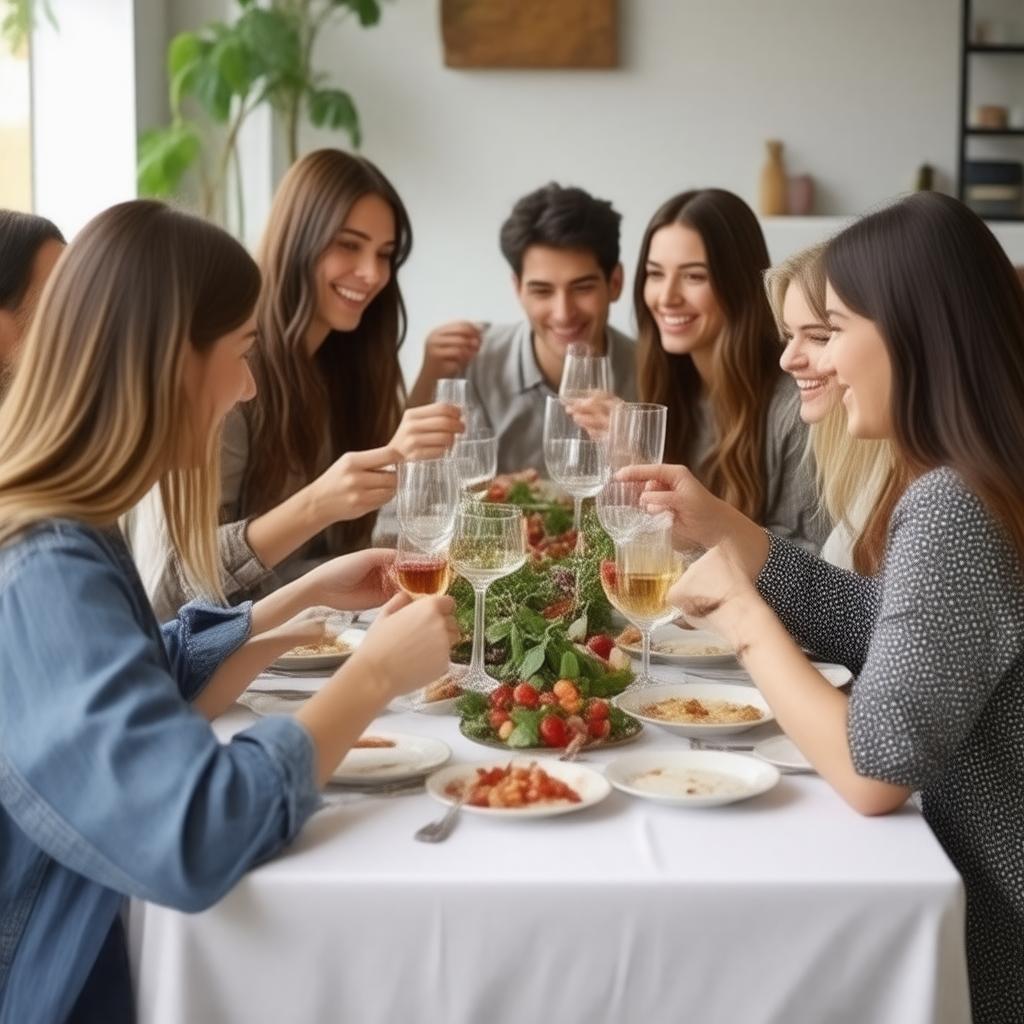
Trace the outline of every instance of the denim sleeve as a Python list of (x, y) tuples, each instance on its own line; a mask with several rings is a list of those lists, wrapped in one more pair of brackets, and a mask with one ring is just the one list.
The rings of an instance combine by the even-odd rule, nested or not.
[(148, 629), (128, 579), (97, 547), (62, 541), (35, 547), (13, 564), (8, 560), (0, 588), (0, 801), (30, 840), (65, 866), (115, 891), (189, 911), (199, 911), (220, 899), (250, 866), (270, 856), (292, 839), (319, 803), (314, 774), (314, 749), (308, 733), (292, 718), (266, 718), (222, 746), (206, 721), (184, 702), (169, 671), (159, 632)]
[(180, 694), (187, 700), (192, 700), (202, 691), (221, 662), (241, 646), (249, 636), (251, 625), (251, 602), (232, 608), (226, 608), (196, 601), (189, 603), (180, 609), (175, 619), (160, 626), (165, 648)]

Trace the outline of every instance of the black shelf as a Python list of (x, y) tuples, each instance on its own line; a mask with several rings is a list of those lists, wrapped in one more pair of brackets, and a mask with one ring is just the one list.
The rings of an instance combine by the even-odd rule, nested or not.
[(1024, 54), (1024, 44), (969, 44), (966, 48), (967, 53), (994, 54)]
[[(1009, 44), (988, 44), (971, 42), (973, 26), (972, 9), (974, 5), (973, 0), (962, 0), (962, 18), (960, 42), (960, 80), (959, 113), (957, 129), (958, 137), (958, 165), (957, 196), (962, 202), (965, 198), (965, 184), (968, 142), (974, 138), (988, 138), (999, 139), (1024, 138), (1024, 128), (987, 129), (969, 127), (968, 119), (970, 83), (971, 55), (1024, 55), (1024, 42)], [(1024, 213), (1017, 215), (984, 218), (990, 222), (1024, 223)]]

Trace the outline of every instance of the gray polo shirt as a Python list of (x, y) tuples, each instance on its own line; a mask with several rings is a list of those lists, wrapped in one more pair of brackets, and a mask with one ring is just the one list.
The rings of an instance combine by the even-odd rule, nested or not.
[[(543, 433), (545, 397), (556, 393), (547, 385), (533, 351), (531, 326), (528, 320), (512, 325), (491, 325), (484, 332), (480, 352), (470, 365), (467, 374), (471, 392), (470, 400), (480, 409), (499, 440), (498, 473), (505, 473), (532, 467), (546, 475), (543, 451)], [(614, 391), (621, 399), (636, 401), (636, 345), (632, 339), (609, 326), (606, 331), (607, 351), (610, 356)]]

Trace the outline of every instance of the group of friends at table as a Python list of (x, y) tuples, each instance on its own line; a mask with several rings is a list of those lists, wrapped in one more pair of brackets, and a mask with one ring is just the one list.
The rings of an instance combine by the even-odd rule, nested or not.
[[(582, 342), (610, 360), (617, 398), (668, 406), (665, 464), (621, 469), (620, 478), (646, 481), (646, 509), (671, 514), (676, 545), (706, 550), (673, 588), (673, 605), (732, 645), (785, 731), (852, 811), (875, 816), (898, 810), (916, 791), (926, 820), (965, 881), (966, 943), (974, 1020), (1024, 1020), (1024, 288), (984, 221), (956, 200), (931, 191), (904, 197), (862, 218), (833, 238), (772, 267), (757, 217), (737, 195), (715, 188), (681, 192), (658, 207), (644, 232), (632, 280), (636, 341), (608, 324), (624, 285), (617, 211), (581, 189), (548, 184), (518, 200), (499, 233), (524, 318), (512, 325), (457, 319), (430, 332), (418, 377), (406, 390), (397, 353), (407, 330), (399, 277), (413, 245), (410, 219), (394, 186), (368, 159), (323, 149), (301, 158), (282, 179), (256, 259), (220, 228), (155, 201), (126, 201), (99, 214), (66, 246), (58, 227), (35, 215), (0, 213), (0, 1022), (133, 1019), (122, 910), (128, 896), (196, 912), (217, 902), (248, 870), (288, 845), (318, 807), (321, 786), (387, 701), (443, 675), (458, 634), (450, 596), (411, 601), (390, 583), (391, 550), (372, 546), (376, 514), (394, 497), (397, 462), (441, 457), (467, 426), (458, 407), (432, 401), (437, 380), (464, 375), (480, 418), (498, 436), (500, 472), (540, 466), (545, 397), (557, 393), (567, 346)], [(355, 654), (291, 717), (268, 716), (221, 744), (210, 725), (272, 661), (294, 646), (323, 639), (323, 608), (359, 610), (384, 606)], [(851, 692), (833, 689), (807, 658), (804, 648), (854, 671)], [(595, 412), (584, 399), (572, 411), (584, 425)]]

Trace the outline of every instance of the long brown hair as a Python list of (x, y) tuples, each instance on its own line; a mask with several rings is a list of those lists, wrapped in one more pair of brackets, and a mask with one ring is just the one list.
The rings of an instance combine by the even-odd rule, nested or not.
[(874, 322), (886, 346), (892, 366), (891, 418), (898, 457), (914, 474), (945, 466), (953, 468), (1005, 528), (1020, 558), (1024, 561), (1024, 475), (1021, 470), (1024, 435), (1024, 289), (1004, 251), (983, 221), (963, 203), (938, 193), (921, 192), (862, 219), (835, 237), (825, 253), (825, 275), (841, 300), (856, 313)]
[(182, 381), (186, 346), (206, 353), (217, 339), (240, 327), (253, 312), (260, 286), (259, 269), (241, 245), (220, 229), (154, 201), (138, 200), (115, 205), (89, 222), (67, 249), (47, 285), (19, 355), (19, 368), (0, 413), (0, 543), (45, 519), (68, 518), (99, 527), (112, 526), (159, 481), (171, 544), (179, 555), (187, 579), (199, 592), (215, 596), (221, 591), (215, 526), (219, 501), (219, 429), (209, 437), (194, 434), (205, 414), (188, 400)]
[(767, 498), (765, 447), (767, 411), (781, 372), (776, 359), (777, 336), (761, 277), (771, 261), (755, 214), (738, 196), (718, 188), (684, 192), (666, 201), (651, 219), (642, 241), (634, 284), (634, 306), (638, 327), (639, 388), (641, 400), (667, 405), (669, 411), (665, 455), (666, 461), (687, 462), (697, 425), (696, 413), (702, 382), (691, 355), (670, 355), (663, 349), (655, 320), (643, 297), (651, 238), (660, 228), (681, 223), (698, 232), (706, 249), (710, 284), (723, 313), (726, 326), (715, 347), (712, 382), (709, 392), (717, 441), (695, 473), (711, 491), (757, 521), (763, 520)]
[[(406, 327), (405, 309), (396, 275), (412, 249), (411, 225), (395, 188), (370, 161), (338, 150), (326, 149), (309, 153), (290, 168), (276, 193), (259, 256), (265, 285), (257, 310), (259, 339), (251, 362), (259, 394), (243, 408), (249, 425), (249, 457), (240, 499), (242, 516), (262, 515), (312, 479), (324, 468), (319, 462), (327, 445), (332, 460), (351, 450), (363, 450), (385, 445), (397, 428), (404, 403), (404, 387), (398, 356)], [(374, 194), (388, 203), (394, 214), (396, 234), (389, 281), (366, 310), (356, 330), (331, 333), (312, 359), (306, 353), (306, 334), (316, 310), (315, 270), (319, 259), (359, 199)], [(377, 514), (372, 513), (352, 522), (335, 524), (327, 533), (330, 552), (339, 553), (367, 543)]]
[[(851, 555), (853, 570), (865, 576), (880, 572), (887, 540), (889, 522), (895, 506), (909, 482), (909, 477), (897, 462), (891, 441), (853, 438), (848, 433), (846, 411), (838, 398), (823, 419), (809, 428), (807, 458), (812, 460), (819, 497), (819, 513), (834, 524), (845, 523), (853, 532), (852, 509), (866, 497), (872, 500), (871, 510), (855, 534)], [(769, 270), (765, 276), (766, 290), (780, 336), (785, 340), (784, 303), (790, 287), (799, 288), (817, 322), (827, 326), (824, 257), (826, 243), (821, 243), (795, 253)]]

